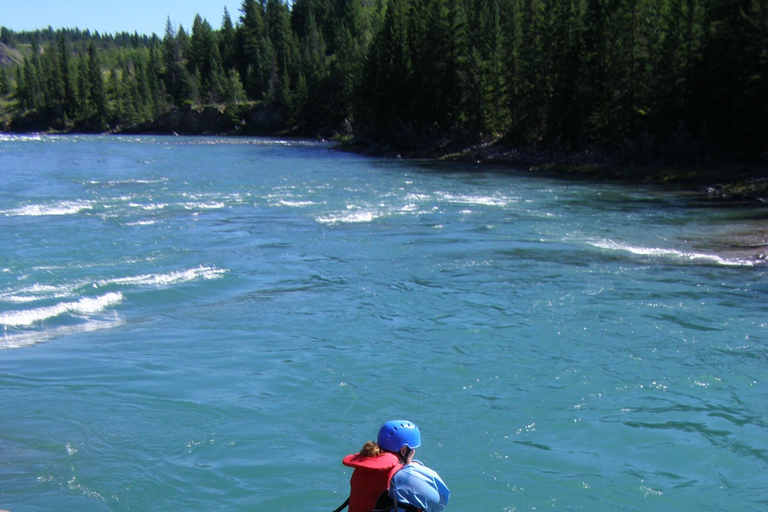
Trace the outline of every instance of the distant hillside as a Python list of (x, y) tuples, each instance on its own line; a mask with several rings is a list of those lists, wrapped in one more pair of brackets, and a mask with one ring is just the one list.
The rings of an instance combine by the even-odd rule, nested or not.
[(21, 64), (23, 60), (23, 56), (20, 50), (16, 48), (11, 48), (4, 44), (5, 43), (0, 43), (0, 66), (7, 67), (15, 65)]

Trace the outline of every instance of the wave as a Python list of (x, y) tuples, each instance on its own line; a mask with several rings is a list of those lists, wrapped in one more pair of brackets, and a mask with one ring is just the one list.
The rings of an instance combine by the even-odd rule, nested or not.
[(0, 211), (0, 213), (10, 217), (35, 216), (51, 216), (72, 215), (92, 208), (92, 203), (89, 201), (75, 200), (77, 201), (60, 201), (49, 204), (33, 204), (10, 210)]
[(43, 331), (25, 332), (14, 334), (5, 334), (0, 337), (0, 349), (9, 349), (26, 347), (60, 337), (113, 328), (123, 324), (123, 320), (115, 315), (111, 318), (105, 319), (90, 319), (83, 324), (72, 326), (63, 326), (45, 330)]
[(51, 306), (47, 306), (23, 311), (13, 311), (0, 313), (0, 325), (8, 327), (24, 327), (50, 319), (65, 314), (82, 315), (86, 316), (98, 313), (111, 306), (121, 302), (123, 298), (122, 293), (116, 292), (111, 292), (98, 297), (84, 297), (75, 302), (62, 302)]
[(94, 282), (89, 280), (79, 282), (72, 284), (62, 284), (58, 285), (46, 284), (35, 284), (14, 290), (0, 292), (0, 301), (8, 303), (22, 304), (45, 300), (72, 298), (81, 295), (80, 290), (88, 288), (112, 286), (146, 286), (163, 287), (199, 279), (205, 280), (219, 278), (228, 271), (205, 266), (201, 266), (192, 269), (156, 274), (143, 274), (134, 276), (103, 279)]
[(183, 207), (188, 210), (204, 209), (220, 209), (226, 207), (225, 203), (221, 202), (216, 202), (196, 203), (188, 202), (183, 205)]
[(299, 201), (283, 200), (279, 200), (277, 204), (280, 206), (295, 207), (303, 207), (312, 206), (316, 204), (312, 201)]
[(82, 296), (85, 291), (112, 286), (161, 288), (200, 279), (208, 280), (221, 277), (227, 270), (203, 266), (190, 269), (156, 274), (144, 274), (133, 276), (102, 279), (97, 281), (80, 281), (74, 284), (36, 284), (18, 289), (0, 293), (0, 301), (12, 304), (26, 304), (43, 301), (57, 301), (53, 304), (25, 309), (0, 312), (0, 331), (5, 331), (0, 337), (0, 349), (27, 346), (58, 337), (79, 333), (111, 328), (124, 323), (115, 311), (104, 313), (110, 308), (124, 301), (123, 291), (110, 291), (97, 296)]
[(136, 185), (149, 185), (166, 183), (169, 178), (145, 179), (129, 178), (131, 179), (113, 180), (103, 182), (96, 180), (90, 180), (87, 182), (89, 185), (103, 187), (128, 187)]
[(5, 134), (0, 134), (0, 142), (13, 141), (38, 141), (42, 140), (43, 136), (39, 134), (17, 135)]
[(325, 224), (350, 223), (361, 223), (370, 222), (385, 215), (381, 211), (364, 210), (361, 211), (358, 211), (334, 215), (321, 216), (316, 218), (317, 222)]
[(26, 303), (49, 299), (64, 298), (72, 296), (74, 290), (78, 286), (60, 286), (37, 284), (22, 288), (18, 290), (10, 292), (0, 293), (0, 300), (11, 303)]
[[(519, 202), (519, 198), (501, 195), (454, 194), (446, 192), (437, 192), (433, 194), (409, 193), (395, 199), (391, 204), (365, 205), (348, 205), (346, 211), (328, 213), (314, 217), (316, 221), (323, 224), (360, 223), (370, 222), (383, 217), (402, 215), (419, 215), (433, 213), (440, 208), (439, 204), (448, 204), (456, 206), (505, 208)], [(470, 209), (465, 209), (460, 212), (466, 214), (474, 212)]]
[(151, 136), (147, 135), (118, 135), (113, 138), (123, 143), (145, 144), (190, 145), (198, 146), (205, 145), (215, 146), (216, 145), (245, 145), (268, 146), (303, 147), (331, 148), (332, 143), (324, 141), (312, 139), (278, 139), (266, 137), (260, 138), (217, 136), (188, 136), (166, 135)]
[(589, 244), (597, 248), (615, 251), (627, 252), (634, 255), (665, 259), (682, 263), (698, 263), (719, 265), (726, 266), (747, 266), (749, 267), (766, 263), (758, 257), (751, 258), (739, 257), (727, 257), (722, 255), (698, 252), (684, 251), (664, 248), (635, 246), (620, 243), (609, 240), (596, 242), (589, 242)]
[(220, 277), (225, 274), (227, 270), (203, 266), (196, 268), (162, 274), (144, 274), (136, 276), (101, 280), (97, 282), (97, 286), (120, 285), (149, 286), (155, 286), (159, 287), (182, 283), (198, 279), (215, 279)]
[(469, 195), (461, 194), (457, 195), (443, 192), (438, 192), (438, 198), (443, 201), (456, 204), (467, 205), (489, 206), (506, 207), (519, 201), (515, 198), (500, 196)]

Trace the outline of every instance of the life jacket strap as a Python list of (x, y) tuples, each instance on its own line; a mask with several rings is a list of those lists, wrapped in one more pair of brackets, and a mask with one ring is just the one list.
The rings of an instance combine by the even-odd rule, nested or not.
[(334, 512), (341, 512), (344, 508), (348, 506), (350, 500), (349, 497), (344, 501), (344, 503), (343, 504), (333, 511)]

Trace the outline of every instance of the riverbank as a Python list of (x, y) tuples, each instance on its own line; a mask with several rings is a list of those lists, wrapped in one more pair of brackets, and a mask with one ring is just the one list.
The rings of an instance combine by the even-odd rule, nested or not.
[[(398, 144), (378, 143), (350, 138), (343, 140), (333, 128), (313, 129), (289, 125), (282, 112), (258, 102), (228, 106), (205, 106), (167, 112), (152, 120), (128, 126), (115, 126), (106, 133), (205, 136), (264, 136), (317, 138), (337, 141), (335, 149), (370, 156), (461, 162), (527, 171), (533, 174), (556, 176), (571, 179), (650, 184), (674, 188), (724, 202), (748, 202), (768, 205), (768, 158), (747, 161), (711, 156), (706, 150), (689, 141), (678, 144), (674, 147), (655, 148), (643, 141), (628, 141), (619, 146), (566, 152), (549, 148), (515, 147), (501, 141), (479, 144), (453, 142), (441, 144), (415, 143), (407, 139)], [(3, 131), (14, 133), (103, 133), (86, 124), (55, 129), (40, 123), (40, 117), (29, 115), (0, 127)]]
[(571, 179), (656, 185), (699, 194), (705, 197), (726, 202), (751, 202), (768, 205), (768, 159), (744, 161), (700, 153), (694, 156), (695, 148), (687, 147), (677, 154), (667, 151), (659, 155), (629, 142), (622, 147), (592, 149), (568, 152), (550, 149), (513, 147), (501, 141), (482, 144), (448, 145), (440, 147), (399, 149), (388, 145), (352, 140), (338, 144), (340, 149), (365, 155), (398, 158), (414, 158), (438, 161), (465, 162), (498, 167), (506, 167), (527, 171), (533, 174), (555, 176)]

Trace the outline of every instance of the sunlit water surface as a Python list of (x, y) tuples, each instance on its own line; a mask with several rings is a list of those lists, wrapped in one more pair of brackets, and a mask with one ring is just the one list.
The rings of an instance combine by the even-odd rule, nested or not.
[(768, 278), (761, 248), (743, 247), (766, 233), (765, 208), (725, 207), (667, 191), (535, 177), (523, 171), (370, 159), (336, 152), (322, 143), (260, 139), (42, 136), (0, 138), (0, 508), (12, 511), (332, 511), (347, 495), (350, 472), (339, 461), (374, 436), (382, 421), (403, 417), (419, 424), (424, 441), (416, 456), (440, 473), (452, 491), (448, 511), (751, 511), (768, 509)]

